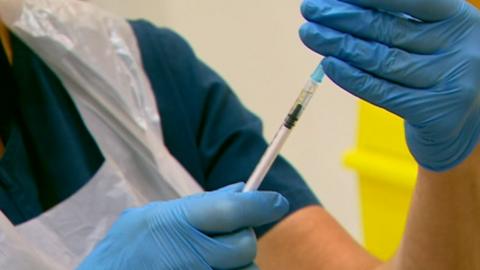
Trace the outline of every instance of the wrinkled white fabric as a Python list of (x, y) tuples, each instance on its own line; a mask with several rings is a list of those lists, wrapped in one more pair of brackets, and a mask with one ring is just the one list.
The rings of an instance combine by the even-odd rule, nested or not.
[(15, 228), (0, 212), (0, 269), (73, 269), (89, 252), (97, 241), (101, 239), (120, 213), (126, 208), (140, 206), (150, 201), (171, 199), (203, 191), (200, 187), (168, 151), (163, 141), (159, 115), (152, 90), (142, 67), (140, 54), (135, 37), (126, 20), (107, 13), (85, 2), (74, 0), (0, 0), (0, 16), (7, 26), (43, 59), (61, 80), (78, 109), (88, 129), (96, 141), (106, 160), (102, 167), (88, 184), (68, 199), (37, 218)]

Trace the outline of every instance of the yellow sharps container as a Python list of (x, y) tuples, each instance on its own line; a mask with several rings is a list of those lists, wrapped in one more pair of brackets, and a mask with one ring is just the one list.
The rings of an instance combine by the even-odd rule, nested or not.
[(359, 114), (359, 128), (356, 148), (347, 153), (344, 160), (347, 166), (356, 170), (359, 178), (359, 185), (361, 205), (361, 215), (363, 220), (364, 240), (367, 249), (382, 259), (387, 259), (394, 253), (400, 242), (404, 228), (410, 200), (415, 181), (417, 167), (407, 148), (404, 136), (403, 122), (400, 118), (377, 107), (361, 102)]

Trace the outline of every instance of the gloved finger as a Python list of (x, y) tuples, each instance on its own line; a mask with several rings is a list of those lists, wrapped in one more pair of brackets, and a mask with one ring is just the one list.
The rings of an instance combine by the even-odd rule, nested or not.
[(229, 233), (243, 228), (259, 226), (273, 222), (281, 218), (288, 212), (289, 206), (287, 199), (280, 194), (275, 192), (265, 192), (261, 191), (249, 192), (241, 192), (241, 184), (236, 191), (230, 190), (220, 190), (213, 192), (203, 194), (199, 196), (193, 197), (183, 202), (184, 212), (190, 224), (199, 230), (206, 233)]
[[(421, 55), (407, 52), (396, 48), (392, 48), (380, 43), (363, 40), (355, 37), (318, 24), (306, 23), (301, 28), (301, 33), (302, 39), (307, 46), (316, 52), (325, 56), (332, 56), (342, 60), (358, 68), (373, 74), (378, 77), (415, 88), (428, 88), (434, 86), (439, 80), (443, 79), (443, 75), (448, 73), (448, 66), (441, 62), (443, 58), (433, 55)], [(438, 67), (433, 73), (430, 68), (432, 66)]]
[(248, 266), (243, 268), (237, 270), (260, 270), (256, 264), (252, 264)]
[(424, 21), (438, 21), (446, 19), (456, 14), (464, 3), (464, 0), (387, 0), (389, 1), (381, 0), (343, 0), (343, 1), (370, 8), (380, 10), (387, 10), (385, 11), (404, 13)]
[[(257, 239), (253, 229), (245, 229), (234, 233), (213, 237), (213, 242), (207, 245), (200, 243), (200, 252), (207, 263), (215, 269), (236, 269), (252, 264), (255, 258), (257, 250)], [(214, 246), (207, 246), (212, 245)]]
[[(260, 270), (260, 268), (255, 264), (251, 264), (251, 265), (244, 267), (232, 269), (228, 269), (231, 270)], [(227, 270), (225, 269), (214, 269), (217, 270)]]
[(430, 92), (426, 92), (401, 86), (375, 77), (352, 66), (334, 57), (327, 57), (322, 61), (322, 65), (327, 76), (340, 87), (354, 95), (366, 101), (383, 108), (405, 119), (411, 120), (414, 117), (421, 117), (421, 114), (417, 113), (417, 109), (425, 106), (425, 100), (424, 95), (430, 94)]
[(341, 32), (349, 33), (355, 36), (363, 39), (377, 41), (384, 44), (411, 52), (426, 54), (432, 53), (439, 50), (443, 46), (445, 46), (449, 37), (451, 37), (450, 28), (446, 29), (437, 24), (423, 23), (403, 18), (379, 11), (361, 7), (337, 0), (304, 0), (301, 7), (302, 15), (309, 21), (317, 23), (337, 30)]

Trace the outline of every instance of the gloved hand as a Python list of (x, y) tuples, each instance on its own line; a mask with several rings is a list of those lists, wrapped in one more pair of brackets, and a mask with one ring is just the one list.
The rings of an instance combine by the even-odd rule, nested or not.
[(237, 184), (212, 192), (205, 193), (171, 201), (151, 203), (141, 208), (126, 210), (112, 227), (107, 235), (79, 267), (79, 270), (111, 269), (120, 270), (189, 270), (236, 269), (253, 270), (258, 269), (253, 263), (256, 252), (256, 237), (250, 227), (263, 225), (277, 220), (288, 212), (288, 202), (283, 196), (274, 192), (254, 192), (242, 193), (243, 184)]
[(457, 165), (469, 155), (478, 142), (480, 129), (480, 13), (474, 6), (462, 0), (344, 0), (304, 0), (302, 7), (303, 16), (309, 21), (301, 27), (300, 34), (304, 43), (310, 48), (326, 57), (323, 61), (324, 72), (337, 84), (354, 95), (388, 110), (406, 119), (406, 136), (409, 149), (421, 166), (436, 171), (447, 170)]

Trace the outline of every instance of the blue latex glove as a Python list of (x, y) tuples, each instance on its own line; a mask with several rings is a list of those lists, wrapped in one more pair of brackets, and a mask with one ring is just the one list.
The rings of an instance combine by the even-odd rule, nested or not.
[(141, 208), (132, 209), (125, 211), (106, 236), (79, 267), (80, 270), (110, 269), (121, 270), (190, 270), (233, 269), (254, 270), (258, 269), (253, 263), (256, 253), (256, 237), (250, 227), (263, 225), (277, 220), (288, 212), (288, 202), (283, 196), (274, 192), (254, 192), (242, 193), (243, 184), (236, 184), (214, 192), (205, 193), (171, 201), (151, 203)]
[(325, 56), (323, 66), (326, 74), (338, 85), (356, 96), (386, 109), (406, 119), (406, 137), (410, 151), (421, 166), (436, 171), (447, 170), (457, 165), (469, 155), (478, 142), (480, 129), (480, 13), (474, 6), (462, 0), (350, 0), (346, 1), (330, 0), (304, 0), (302, 7), (302, 13), (309, 22), (303, 25), (300, 31), (301, 38), (308, 47)]

